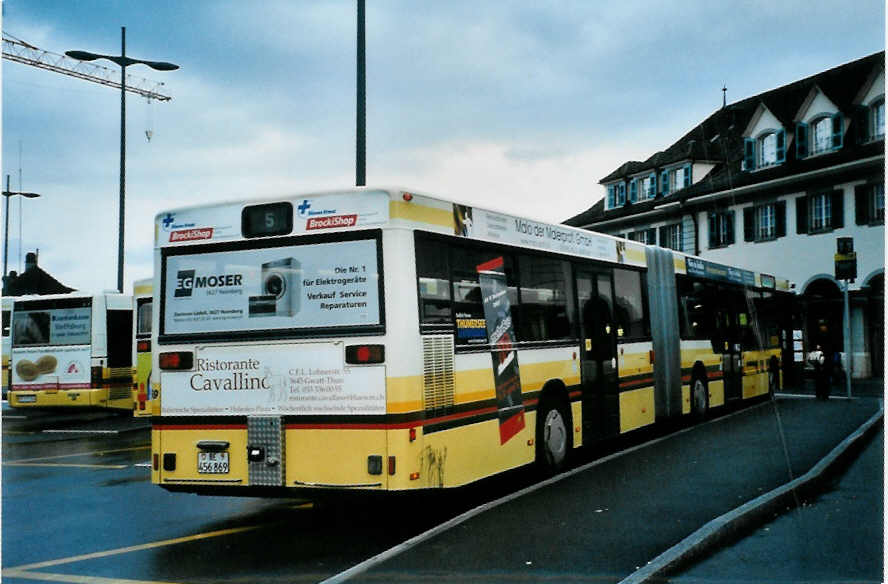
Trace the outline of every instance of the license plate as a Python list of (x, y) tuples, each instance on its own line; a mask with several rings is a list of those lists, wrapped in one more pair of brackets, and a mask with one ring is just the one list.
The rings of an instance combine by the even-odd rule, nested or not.
[(208, 452), (198, 451), (198, 473), (203, 474), (225, 474), (229, 473), (229, 452)]
[(20, 403), (35, 403), (36, 401), (36, 395), (30, 394), (32, 395), (21, 395), (17, 396), (17, 401)]

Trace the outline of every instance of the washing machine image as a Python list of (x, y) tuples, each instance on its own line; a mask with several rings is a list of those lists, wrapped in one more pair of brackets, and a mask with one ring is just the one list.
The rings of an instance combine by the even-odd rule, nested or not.
[(261, 295), (249, 297), (249, 313), (250, 317), (261, 316), (285, 316), (292, 317), (300, 311), (300, 291), (301, 265), (299, 261), (291, 257), (261, 264)]

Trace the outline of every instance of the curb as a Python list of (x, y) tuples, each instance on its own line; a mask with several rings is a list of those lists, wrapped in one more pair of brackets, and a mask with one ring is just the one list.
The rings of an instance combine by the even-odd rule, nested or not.
[(712, 520), (677, 544), (653, 559), (645, 566), (621, 580), (618, 584), (640, 584), (648, 582), (655, 578), (663, 578), (666, 572), (674, 571), (702, 556), (706, 555), (734, 539), (752, 526), (767, 522), (787, 509), (794, 507), (796, 494), (809, 494), (817, 491), (829, 477), (830, 473), (852, 457), (876, 431), (882, 428), (884, 408), (880, 410), (840, 443), (804, 475), (748, 502), (743, 505)]

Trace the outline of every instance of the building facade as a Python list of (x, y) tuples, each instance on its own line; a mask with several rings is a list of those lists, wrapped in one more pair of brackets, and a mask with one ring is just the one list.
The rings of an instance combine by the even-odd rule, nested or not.
[(716, 262), (741, 266), (791, 279), (802, 299), (798, 326), (803, 332), (805, 351), (819, 344), (829, 351), (843, 351), (843, 281), (835, 278), (834, 265), (838, 237), (851, 237), (857, 258), (857, 276), (850, 284), (850, 364), (854, 378), (884, 376), (884, 136), (884, 52), (880, 52), (723, 107), (665, 150), (642, 162), (628, 161), (600, 181), (606, 196), (588, 210), (567, 220), (566, 224), (671, 248)]

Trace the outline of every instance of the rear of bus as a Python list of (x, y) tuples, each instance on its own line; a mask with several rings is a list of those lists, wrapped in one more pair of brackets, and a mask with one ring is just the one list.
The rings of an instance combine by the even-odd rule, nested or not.
[(149, 278), (135, 281), (133, 287), (133, 302), (134, 320), (132, 346), (133, 350), (134, 377), (133, 382), (133, 411), (135, 417), (149, 416), (153, 414), (151, 387), (151, 331), (153, 298), (152, 300), (153, 278)]
[(12, 315), (11, 384), (9, 404), (14, 407), (91, 407), (131, 410), (132, 362), (131, 355), (132, 297), (117, 294), (93, 295), (57, 295), (16, 300)]
[(2, 384), (2, 399), (6, 400), (10, 384), (10, 367), (11, 341), (11, 321), (13, 302), (12, 297), (2, 297), (2, 379), (0, 379), (0, 384)]
[[(386, 321), (384, 304), (397, 301), (405, 289), (383, 292), (383, 257), (401, 248), (392, 237), (410, 241), (410, 233), (383, 230), (389, 219), (389, 193), (369, 190), (175, 210), (157, 215), (156, 225), (152, 384), (159, 384), (159, 403), (152, 430), (153, 482), (171, 490), (216, 494), (248, 494), (281, 493), (281, 487), (374, 490), (390, 488), (395, 462), (388, 451), (386, 419), (386, 326), (391, 339), (399, 318)], [(402, 286), (416, 286), (408, 279)]]

